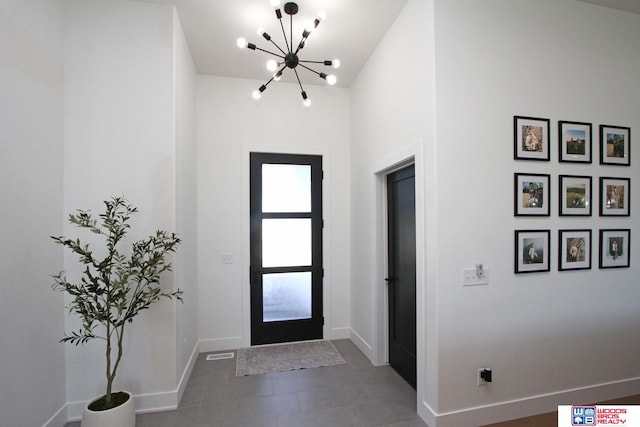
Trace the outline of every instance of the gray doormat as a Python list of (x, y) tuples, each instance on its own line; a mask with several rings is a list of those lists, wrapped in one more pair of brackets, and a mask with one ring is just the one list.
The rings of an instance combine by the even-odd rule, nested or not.
[(344, 360), (333, 344), (329, 341), (309, 341), (304, 342), (270, 345), (238, 349), (237, 354), (236, 375), (241, 376), (293, 370), (344, 364)]

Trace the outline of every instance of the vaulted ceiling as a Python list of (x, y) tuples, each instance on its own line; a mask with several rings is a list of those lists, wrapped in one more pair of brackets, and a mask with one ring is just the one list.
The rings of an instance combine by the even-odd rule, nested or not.
[[(269, 0), (145, 0), (150, 2), (168, 4), (176, 7), (198, 73), (261, 80), (267, 80), (272, 74), (266, 68), (266, 63), (272, 56), (262, 52), (238, 48), (236, 42), (240, 36), (264, 49), (277, 52), (276, 47), (257, 34), (257, 28), (263, 28), (286, 51), (282, 29)], [(306, 45), (299, 55), (301, 60), (323, 60), (340, 59), (341, 65), (337, 70), (321, 65), (312, 67), (318, 71), (337, 75), (337, 86), (348, 87), (405, 5), (408, 0), (298, 0), (299, 11), (293, 18), (293, 38), (295, 46), (299, 43), (305, 24), (312, 22), (320, 11), (326, 12), (326, 18), (309, 37)], [(327, 84), (316, 75), (302, 68), (298, 73), (304, 84)], [(283, 75), (283, 81), (296, 81), (294, 74), (287, 70)], [(289, 39), (289, 16), (283, 12), (283, 23)], [(287, 0), (281, 0), (280, 9)]]
[[(272, 56), (262, 52), (237, 48), (236, 41), (240, 36), (264, 49), (277, 52), (276, 47), (257, 34), (257, 28), (263, 28), (285, 50), (283, 32), (269, 0), (136, 0), (172, 5), (176, 7), (198, 73), (267, 81), (273, 74), (266, 69), (266, 63)], [(354, 79), (407, 2), (407, 0), (296, 0), (300, 10), (293, 18), (293, 40), (296, 45), (300, 40), (304, 25), (315, 18), (321, 10), (328, 16), (310, 36), (306, 45), (299, 55), (301, 60), (321, 60), (339, 58), (341, 62), (340, 68), (336, 70), (320, 65), (312, 67), (318, 71), (336, 74), (337, 86), (348, 87)], [(640, 13), (640, 0), (577, 0), (606, 7)], [(316, 75), (298, 67), (303, 84), (327, 84)], [(295, 82), (295, 75), (286, 69), (282, 81)], [(283, 14), (286, 33), (289, 39), (289, 15)], [(280, 9), (288, 0), (280, 0)]]

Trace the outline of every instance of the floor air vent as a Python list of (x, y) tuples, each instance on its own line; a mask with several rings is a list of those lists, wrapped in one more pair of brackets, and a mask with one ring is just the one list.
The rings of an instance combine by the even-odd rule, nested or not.
[(218, 353), (208, 354), (206, 357), (206, 361), (213, 361), (218, 360), (231, 359), (235, 356), (233, 352), (229, 352), (227, 353)]

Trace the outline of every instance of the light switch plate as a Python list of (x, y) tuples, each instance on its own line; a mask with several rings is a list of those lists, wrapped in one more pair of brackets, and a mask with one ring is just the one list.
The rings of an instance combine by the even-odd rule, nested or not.
[(482, 271), (483, 273), (482, 277), (477, 277), (477, 272), (475, 268), (466, 268), (461, 271), (463, 272), (462, 276), (462, 286), (468, 286), (489, 285), (489, 269), (485, 267)]

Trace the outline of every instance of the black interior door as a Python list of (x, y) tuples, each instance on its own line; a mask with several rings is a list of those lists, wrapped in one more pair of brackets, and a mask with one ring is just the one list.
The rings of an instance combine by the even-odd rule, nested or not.
[(251, 295), (251, 345), (318, 339), (323, 337), (323, 298), (322, 234), (322, 156), (263, 153), (251, 153), (250, 227)]
[(388, 233), (388, 278), (389, 330), (389, 363), (399, 374), (415, 388), (416, 384), (416, 248), (415, 225), (415, 177), (414, 166), (412, 165), (388, 175), (387, 179)]

